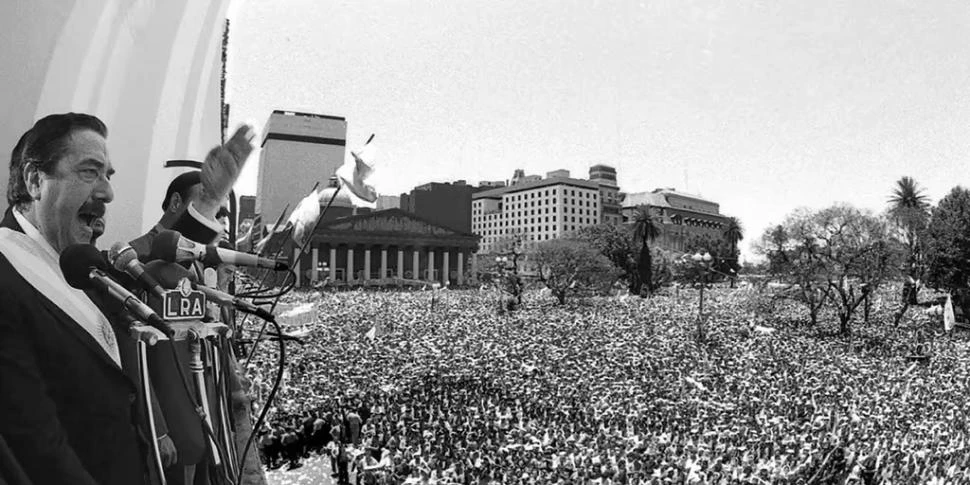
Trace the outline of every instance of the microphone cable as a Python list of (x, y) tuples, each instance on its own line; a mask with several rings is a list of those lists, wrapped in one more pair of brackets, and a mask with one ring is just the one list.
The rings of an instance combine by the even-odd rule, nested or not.
[[(248, 370), (248, 366), (258, 349), (261, 339), (265, 333), (268, 321), (264, 320), (251, 349), (247, 357), (244, 368)], [(295, 286), (296, 278), (296, 273), (291, 269), (287, 271), (287, 277), (292, 277), (293, 284), (289, 285), (289, 289), (287, 292), (292, 290)], [(285, 292), (276, 297), (268, 312), (272, 313), (278, 304), (280, 298)], [(247, 313), (237, 328), (243, 329), (246, 322), (247, 322), (249, 316)]]
[[(182, 363), (175, 349), (174, 340), (169, 340), (169, 345), (181, 383), (191, 404), (200, 418), (200, 423), (203, 431), (210, 443), (214, 445), (219, 456), (223, 463), (223, 467), (220, 467), (223, 476), (219, 478), (229, 485), (235, 483), (227, 470), (229, 463), (226, 458), (226, 453), (219, 444), (219, 440), (215, 437), (214, 433), (205, 418), (206, 416), (202, 407), (196, 399), (192, 391), (186, 375), (182, 367)], [(236, 475), (241, 477), (241, 474)]]
[[(240, 459), (240, 472), (234, 485), (240, 485), (242, 480), (243, 475), (242, 471), (245, 470), (246, 459), (254, 441), (255, 436), (261, 428), (269, 409), (270, 405), (274, 400), (280, 386), (284, 373), (286, 356), (284, 339), (280, 338), (278, 342), (279, 349), (277, 374), (272, 388), (268, 395), (258, 418), (248, 439), (242, 455)], [(282, 335), (282, 330), (280, 326), (275, 320), (271, 322), (275, 328), (276, 332)], [(254, 346), (259, 342), (258, 339)]]
[(271, 288), (262, 289), (258, 288), (256, 290), (238, 293), (234, 296), (241, 298), (264, 298), (269, 299), (280, 298), (294, 289), (296, 285), (295, 273), (292, 269), (285, 270), (295, 275), (292, 281), (275, 293), (265, 293), (269, 291), (273, 289)]

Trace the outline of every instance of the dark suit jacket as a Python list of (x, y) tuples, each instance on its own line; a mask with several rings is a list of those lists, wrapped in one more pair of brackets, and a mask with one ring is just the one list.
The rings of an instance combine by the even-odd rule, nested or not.
[[(17, 272), (6, 258), (0, 255), (0, 431), (28, 476), (37, 484), (128, 485), (144, 483), (144, 445), (136, 435), (134, 403), (137, 399), (137, 385), (110, 358), (90, 335), (50, 300), (34, 288)], [(9, 208), (0, 226), (23, 232)], [(128, 335), (116, 332), (120, 347), (124, 346)]]
[(4, 438), (0, 435), (0, 485), (31, 485), (31, 481), (27, 478), (26, 474), (7, 445)]

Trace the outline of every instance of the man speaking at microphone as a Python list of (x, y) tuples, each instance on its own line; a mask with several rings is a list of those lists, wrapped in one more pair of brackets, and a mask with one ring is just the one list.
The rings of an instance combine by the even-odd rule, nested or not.
[[(71, 113), (44, 117), (23, 135), (11, 153), (8, 208), (0, 225), (0, 424), (0, 433), (34, 484), (128, 485), (145, 483), (145, 444), (139, 441), (135, 423), (137, 386), (123, 367), (122, 350), (131, 343), (125, 329), (115, 329), (97, 302), (104, 297), (70, 288), (59, 269), (59, 253), (72, 244), (91, 244), (104, 232), (106, 207), (114, 198), (110, 178), (114, 171), (106, 146), (107, 128), (94, 116)], [(189, 216), (197, 219), (180, 223), (184, 232), (203, 229), (215, 214), (214, 196), (225, 197), (252, 148), (247, 135), (245, 144), (225, 147), (209, 174), (211, 196), (200, 201)]]

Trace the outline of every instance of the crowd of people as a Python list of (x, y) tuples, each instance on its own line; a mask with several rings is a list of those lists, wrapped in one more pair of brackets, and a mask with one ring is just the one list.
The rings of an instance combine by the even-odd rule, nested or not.
[[(723, 288), (705, 305), (706, 335), (702, 342), (696, 338), (697, 297), (689, 289), (652, 298), (595, 298), (560, 307), (551, 299), (533, 299), (513, 314), (496, 314), (494, 294), (477, 290), (436, 292), (432, 311), (432, 291), (407, 293), (359, 292), (302, 294), (292, 304), (313, 301), (318, 318), (302, 345), (292, 345), (287, 375), (259, 445), (270, 466), (289, 461), (291, 468), (313, 452), (330, 456), (337, 483), (348, 483), (353, 470), (359, 483), (552, 484), (726, 483), (948, 483), (970, 479), (968, 431), (960, 410), (968, 406), (967, 342), (961, 335), (928, 337), (917, 359), (913, 355), (914, 331), (931, 326), (930, 317), (915, 311), (898, 327), (891, 327), (891, 301), (877, 300), (869, 324), (857, 323), (853, 338), (820, 336), (817, 328), (775, 325), (785, 313), (797, 316), (798, 307), (776, 306), (765, 321), (752, 304), (755, 290)], [(270, 344), (265, 344), (251, 364), (256, 391), (265, 397), (276, 364)]]

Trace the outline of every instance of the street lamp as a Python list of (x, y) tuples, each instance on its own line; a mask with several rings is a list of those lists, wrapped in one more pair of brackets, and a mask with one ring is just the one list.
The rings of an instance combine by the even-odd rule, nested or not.
[(704, 292), (708, 284), (708, 279), (709, 273), (713, 271), (712, 267), (714, 259), (710, 253), (705, 251), (704, 253), (697, 252), (692, 255), (685, 254), (682, 259), (685, 263), (689, 264), (688, 273), (695, 282), (699, 289), (699, 304), (697, 326), (697, 335), (699, 339), (703, 339), (703, 333), (704, 315), (703, 311), (704, 301)]
[(511, 294), (515, 299), (515, 305), (518, 306), (522, 304), (522, 287), (518, 272), (518, 260), (521, 254), (514, 246), (509, 251), (501, 253), (495, 258), (499, 271), (499, 277), (506, 286), (505, 290)]

